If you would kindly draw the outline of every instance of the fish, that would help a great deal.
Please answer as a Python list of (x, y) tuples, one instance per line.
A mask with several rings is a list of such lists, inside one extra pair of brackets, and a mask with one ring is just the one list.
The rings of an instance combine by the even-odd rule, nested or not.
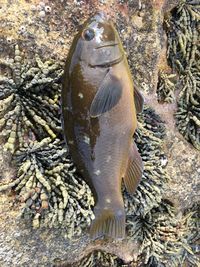
[(95, 218), (92, 222), (90, 228), (90, 235), (92, 239), (104, 238), (121, 239), (125, 238), (125, 212), (122, 191), (122, 180), (129, 194), (134, 193), (141, 179), (143, 171), (143, 165), (141, 156), (133, 139), (133, 135), (137, 127), (137, 113), (142, 112), (144, 102), (144, 98), (138, 89), (134, 87), (133, 82), (123, 47), (118, 33), (108, 15), (101, 10), (87, 20), (74, 38), (68, 54), (65, 66), (61, 97), (62, 121), (63, 132), (70, 154), (78, 172), (89, 185), (94, 196), (95, 202), (94, 212)]

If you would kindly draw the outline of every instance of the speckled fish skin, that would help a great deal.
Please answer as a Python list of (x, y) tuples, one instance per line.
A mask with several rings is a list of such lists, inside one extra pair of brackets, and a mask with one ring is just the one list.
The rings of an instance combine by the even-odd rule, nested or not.
[[(65, 70), (62, 94), (62, 115), (64, 134), (73, 160), (76, 165), (78, 170), (90, 185), (95, 197), (96, 203), (94, 210), (95, 214), (95, 219), (92, 224), (90, 229), (91, 237), (96, 238), (103, 236), (108, 236), (114, 238), (124, 238), (125, 232), (125, 214), (122, 194), (121, 189), (122, 177), (124, 177), (125, 186), (131, 194), (134, 192), (142, 176), (142, 161), (132, 138), (137, 125), (136, 108), (134, 101), (133, 84), (128, 65), (119, 36), (112, 23), (104, 12), (99, 12), (85, 23), (75, 38), (72, 45), (67, 58)], [(137, 103), (140, 109), (142, 109), (142, 98), (137, 90), (139, 97)]]

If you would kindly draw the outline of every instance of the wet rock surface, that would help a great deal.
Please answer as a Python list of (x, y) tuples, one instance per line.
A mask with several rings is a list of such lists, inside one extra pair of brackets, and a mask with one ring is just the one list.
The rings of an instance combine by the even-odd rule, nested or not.
[[(174, 114), (177, 108), (177, 100), (171, 103), (159, 103), (157, 95), (157, 83), (159, 70), (170, 70), (166, 58), (167, 37), (163, 28), (164, 15), (177, 5), (178, 1), (93, 1), (19, 1), (21, 2), (3, 0), (0, 4), (1, 27), (0, 32), (0, 72), (2, 77), (13, 78), (12, 69), (3, 63), (8, 62), (12, 65), (15, 57), (16, 45), (22, 53), (19, 63), (26, 61), (30, 66), (27, 71), (34, 65), (36, 54), (38, 54), (39, 70), (53, 65), (41, 65), (51, 59), (56, 63), (54, 70), (59, 77), (73, 37), (77, 31), (80, 24), (97, 10), (106, 10), (112, 16), (123, 42), (135, 84), (143, 93), (147, 107), (144, 111), (144, 117), (139, 118), (139, 129), (136, 138), (146, 164), (146, 178), (133, 199), (126, 197), (125, 205), (129, 212), (127, 220), (127, 228), (129, 236), (126, 240), (115, 242), (101, 240), (92, 242), (87, 235), (87, 230), (74, 230), (79, 236), (72, 234), (69, 240), (69, 230), (67, 224), (46, 227), (45, 222), (37, 229), (32, 228), (34, 215), (21, 217), (24, 210), (24, 203), (19, 200), (19, 190), (9, 190), (0, 193), (0, 266), (6, 266), (133, 266), (184, 266), (183, 255), (188, 266), (196, 266), (198, 260), (192, 255), (197, 248), (199, 237), (196, 233), (197, 203), (199, 199), (200, 152), (188, 143), (178, 131), (175, 122)], [(16, 181), (17, 171), (14, 163), (9, 163), (15, 144), (12, 138), (7, 148), (12, 153), (5, 152), (2, 145), (0, 162), (1, 166), (0, 175), (0, 180), (4, 185), (11, 181)], [(40, 126), (36, 130), (40, 143), (45, 137), (54, 138), (54, 134), (60, 137), (58, 122), (48, 119), (45, 124), (40, 120)], [(55, 94), (51, 95), (51, 101), (46, 105), (44, 110), (36, 115), (43, 117), (42, 112), (49, 112), (52, 103), (55, 103), (53, 112), (57, 111), (58, 100), (55, 96), (59, 90), (59, 81), (50, 75), (54, 84)], [(162, 172), (156, 175), (147, 164), (151, 161)], [(48, 78), (50, 73), (37, 70), (42, 79)], [(26, 80), (20, 83), (17, 72), (14, 77), (15, 83), (26, 85)], [(91, 209), (90, 201), (81, 204), (84, 209)], [(77, 214), (84, 224), (89, 223), (84, 216)], [(174, 258), (170, 256), (170, 251), (176, 251)], [(5, 87), (5, 83), (0, 82), (0, 90)], [(45, 171), (55, 173), (55, 169), (45, 169)], [(58, 191), (57, 204), (61, 203)], [(146, 147), (150, 154), (148, 162), (148, 155), (145, 151)], [(157, 191), (157, 195), (152, 189), (152, 184)], [(149, 137), (150, 147), (146, 144)], [(35, 81), (30, 81), (28, 74), (28, 84)], [(148, 107), (156, 111), (152, 113)], [(30, 97), (30, 103), (35, 101)], [(150, 189), (146, 187), (149, 181)], [(72, 189), (71, 197), (72, 199), (74, 194)], [(156, 150), (161, 152), (154, 155)], [(155, 114), (159, 115), (161, 119), (157, 118)], [(31, 128), (30, 123), (25, 126)], [(148, 179), (152, 172), (152, 178)], [(64, 192), (60, 186), (62, 195)], [(190, 210), (194, 209), (194, 215)], [(12, 184), (11, 188), (17, 184)]]

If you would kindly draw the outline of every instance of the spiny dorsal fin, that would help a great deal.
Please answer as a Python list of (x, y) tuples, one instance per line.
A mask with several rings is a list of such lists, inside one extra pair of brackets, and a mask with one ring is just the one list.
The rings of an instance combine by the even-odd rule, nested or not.
[(141, 113), (143, 111), (144, 99), (142, 95), (136, 87), (134, 87), (134, 99), (136, 111), (137, 113)]
[(97, 117), (113, 108), (118, 102), (121, 97), (122, 93), (122, 85), (120, 80), (109, 71), (106, 75), (99, 87), (97, 92), (91, 104), (90, 111), (90, 116), (93, 117)]
[(114, 239), (123, 239), (125, 236), (125, 216), (124, 209), (122, 212), (118, 212), (121, 210), (115, 211), (115, 212), (110, 209), (104, 209), (102, 208), (97, 216), (95, 214), (95, 218), (90, 228), (90, 235), (92, 239), (96, 239), (102, 237), (110, 237)]
[(133, 194), (135, 191), (142, 177), (143, 170), (143, 166), (142, 159), (139, 153), (135, 144), (134, 142), (129, 153), (129, 159), (127, 168), (126, 173), (124, 179), (125, 186), (127, 190), (130, 194)]

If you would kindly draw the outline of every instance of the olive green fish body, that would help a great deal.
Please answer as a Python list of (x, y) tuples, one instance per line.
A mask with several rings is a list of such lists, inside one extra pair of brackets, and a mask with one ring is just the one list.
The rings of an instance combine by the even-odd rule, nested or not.
[[(119, 37), (114, 28), (110, 22), (103, 23), (105, 19), (103, 13), (92, 18), (86, 25), (84, 29), (75, 39), (68, 57), (65, 70), (64, 80), (64, 84), (62, 92), (62, 102), (63, 122), (64, 132), (70, 152), (78, 170), (89, 183), (95, 196), (96, 203), (95, 210), (95, 219), (91, 227), (91, 233), (94, 238), (98, 237), (102, 235), (107, 235), (116, 238), (123, 238), (125, 231), (125, 215), (121, 187), (122, 177), (129, 177), (124, 179), (126, 187), (130, 192), (134, 191), (141, 177), (142, 169), (141, 159), (133, 142), (132, 137), (137, 126), (136, 111), (134, 100), (134, 93), (133, 84), (128, 66)], [(106, 32), (109, 36), (108, 40), (96, 41), (92, 47), (87, 47), (87, 43), (91, 40), (82, 41), (82, 35), (88, 27), (102, 31), (100, 36)], [(136, 157), (136, 171), (132, 167), (132, 157)]]

